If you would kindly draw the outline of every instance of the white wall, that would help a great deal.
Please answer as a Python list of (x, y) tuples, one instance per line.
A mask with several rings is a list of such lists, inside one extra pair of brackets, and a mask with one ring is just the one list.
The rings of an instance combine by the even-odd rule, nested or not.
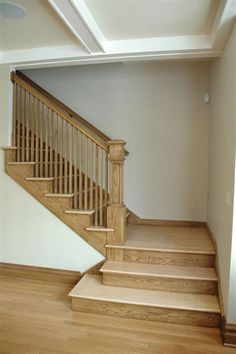
[(125, 201), (127, 206), (141, 217), (148, 218), (179, 220), (190, 220), (205, 221), (207, 204), (208, 162), (208, 144), (209, 106), (203, 102), (203, 94), (209, 90), (209, 62), (169, 62), (163, 63), (155, 63), (105, 64), (58, 68), (54, 68), (25, 71), (27, 75), (88, 120), (112, 138), (122, 138), (128, 143), (127, 148), (130, 152), (126, 165), (125, 178)]
[[(236, 35), (236, 26), (234, 29), (227, 43), (223, 54), (221, 58), (213, 61), (211, 73), (211, 111), (210, 128), (209, 181), (208, 214), (208, 222), (211, 229), (216, 238), (219, 252), (219, 256), (221, 279), (225, 311), (230, 321), (236, 322), (236, 313), (235, 292), (230, 295), (230, 289), (236, 289), (236, 261), (235, 263), (236, 245), (232, 246), (232, 230), (233, 210), (234, 188), (235, 160), (236, 134)], [(228, 193), (230, 197), (229, 203), (226, 203), (226, 194)], [(230, 280), (230, 271), (231, 273), (231, 283)], [(229, 301), (229, 295), (231, 296)]]
[[(4, 173), (4, 156), (3, 151), (0, 151), (0, 262), (5, 262), (54, 268), (83, 271), (97, 263), (103, 259), (101, 255), (39, 203)], [(11, 119), (9, 114), (10, 108), (11, 85), (9, 82), (9, 66), (0, 66), (0, 80), (1, 84), (0, 101), (0, 122), (1, 126), (0, 133), (0, 146), (5, 146), (9, 145), (9, 138)]]
[[(6, 118), (9, 116), (11, 109), (10, 103), (11, 99), (10, 93), (11, 89), (9, 80), (10, 70), (7, 65), (0, 65), (0, 119), (1, 123), (0, 134), (0, 147), (5, 146), (9, 144), (10, 121)], [(3, 251), (2, 243), (3, 241), (3, 226), (4, 214), (3, 216), (4, 211), (4, 207), (3, 203), (4, 197), (2, 185), (3, 183), (3, 177), (0, 171), (0, 259), (2, 259)], [(3, 162), (2, 153), (0, 153), (0, 165), (2, 170)]]

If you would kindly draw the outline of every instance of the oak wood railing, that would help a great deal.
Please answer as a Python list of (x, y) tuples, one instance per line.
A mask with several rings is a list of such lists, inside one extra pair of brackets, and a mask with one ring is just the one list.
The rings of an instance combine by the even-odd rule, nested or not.
[(73, 196), (73, 209), (94, 210), (94, 226), (106, 226), (114, 231), (110, 233), (110, 241), (117, 243), (123, 243), (125, 236), (125, 208), (123, 200), (123, 165), (127, 152), (124, 148), (125, 143), (120, 140), (112, 140), (107, 136), (29, 79), (20, 72), (12, 72), (11, 78), (13, 85), (13, 112), (12, 145), (17, 147), (17, 162), (35, 162), (35, 177), (53, 179), (54, 183), (53, 190), (54, 194)]

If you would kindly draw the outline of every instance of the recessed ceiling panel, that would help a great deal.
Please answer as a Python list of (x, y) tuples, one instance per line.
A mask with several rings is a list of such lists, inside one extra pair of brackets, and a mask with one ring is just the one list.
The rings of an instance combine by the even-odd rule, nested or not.
[(111, 40), (142, 38), (165, 36), (171, 36), (192, 35), (207, 34), (211, 31), (220, 0), (85, 0), (85, 2), (98, 25), (106, 38), (106, 39)]
[(21, 18), (13, 18), (4, 16), (0, 14), (0, 28), (1, 32), (0, 49), (2, 51), (22, 49), (41, 47), (65, 45), (78, 45), (79, 42), (50, 6), (46, 0), (14, 0), (14, 3), (19, 5), (26, 11), (26, 15)]

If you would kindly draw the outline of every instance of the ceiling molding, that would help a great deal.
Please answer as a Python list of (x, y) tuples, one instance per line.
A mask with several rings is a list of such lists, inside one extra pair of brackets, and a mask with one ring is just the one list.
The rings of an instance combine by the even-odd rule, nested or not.
[(217, 15), (214, 23), (211, 35), (211, 47), (215, 49), (222, 49), (234, 24), (236, 15), (236, 0), (221, 0)]
[(151, 38), (139, 39), (121, 40), (111, 41), (107, 42), (107, 53), (127, 53), (131, 54), (138, 53), (145, 53), (150, 52), (157, 53), (168, 52), (173, 53), (177, 51), (181, 51), (192, 50), (196, 51), (199, 50), (210, 50), (210, 36), (206, 35), (200, 35), (198, 36), (175, 36), (167, 37)]
[(185, 49), (165, 50), (140, 52), (106, 53), (89, 54), (75, 46), (60, 46), (56, 47), (33, 48), (34, 50), (29, 49), (5, 52), (0, 53), (0, 64), (7, 64), (14, 65), (15, 68), (22, 68), (26, 69), (32, 67), (40, 67), (69, 65), (73, 65), (103, 63), (113, 62), (134, 61), (160, 60), (187, 59), (193, 59), (219, 57), (222, 51), (217, 50), (213, 50), (206, 48), (192, 49), (194, 48), (187, 49), (187, 45)]
[[(220, 56), (220, 51), (199, 50), (197, 51), (176, 51), (173, 53), (168, 52), (152, 53), (148, 53), (142, 54), (138, 53), (128, 54), (96, 54), (92, 55), (76, 52), (76, 48), (70, 48), (68, 46), (55, 47), (55, 54), (52, 50), (51, 55), (47, 52), (47, 48), (43, 48), (44, 55), (44, 56), (37, 60), (37, 54), (31, 57), (24, 51), (21, 52), (17, 51), (17, 56), (15, 56), (15, 60), (8, 62), (14, 69), (19, 69), (51, 67), (77, 65), (94, 64), (118, 62), (150, 61), (165, 60), (173, 60), (180, 59), (178, 60), (201, 59), (207, 59)], [(63, 52), (67, 54), (60, 58), (56, 57), (59, 52)], [(36, 52), (41, 52), (42, 48), (36, 48)], [(4, 62), (6, 64), (6, 58)]]
[(82, 0), (69, 0), (65, 1), (57, 0), (48, 0), (63, 20), (77, 37), (80, 43), (82, 42), (84, 46), (84, 51), (79, 45), (38, 48), (4, 52), (0, 53), (0, 64), (6, 63), (19, 68), (36, 67), (71, 65), (79, 65), (93, 63), (120, 62), (142, 60), (156, 60), (193, 59), (219, 57), (230, 32), (236, 13), (236, 0), (222, 0), (213, 27), (212, 33), (208, 35), (182, 36), (162, 37), (137, 39), (106, 41), (104, 37), (88, 9)]
[(65, 1), (57, 0), (48, 0), (49, 3), (76, 37), (89, 53), (95, 53), (104, 52), (105, 39), (85, 4), (82, 0), (69, 0)]
[(28, 62), (29, 63), (36, 62), (40, 63), (45, 61), (62, 60), (77, 57), (81, 57), (89, 55), (86, 51), (75, 45), (64, 45), (62, 46), (58, 46), (42, 47), (30, 49), (25, 49), (12, 51), (8, 51), (0, 52), (0, 64), (12, 64), (10, 65), (16, 64), (21, 65), (23, 62), (26, 66)]

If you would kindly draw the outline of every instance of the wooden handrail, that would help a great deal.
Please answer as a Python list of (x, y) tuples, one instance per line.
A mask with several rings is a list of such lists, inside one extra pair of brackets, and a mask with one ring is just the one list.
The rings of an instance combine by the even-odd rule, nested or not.
[[(78, 129), (89, 138), (105, 150), (108, 151), (109, 147), (108, 141), (112, 139), (106, 135), (90, 123), (75, 112), (44, 89), (30, 79), (20, 71), (16, 71), (11, 73), (11, 78), (12, 82), (16, 82), (26, 89), (51, 108), (57, 113)], [(125, 153), (126, 157), (129, 153), (126, 149)]]
[(11, 75), (11, 81), (17, 83), (33, 95), (43, 103), (45, 104), (69, 123), (73, 126), (78, 129), (90, 139), (102, 148), (107, 151), (109, 150), (109, 145), (99, 136), (92, 131), (87, 128), (83, 125), (75, 118), (70, 115), (62, 106), (57, 103), (55, 98), (49, 94), (45, 94), (45, 91), (35, 84), (31, 85), (29, 81), (33, 82), (29, 79), (22, 78), (23, 74), (18, 75), (18, 74), (13, 72)]

